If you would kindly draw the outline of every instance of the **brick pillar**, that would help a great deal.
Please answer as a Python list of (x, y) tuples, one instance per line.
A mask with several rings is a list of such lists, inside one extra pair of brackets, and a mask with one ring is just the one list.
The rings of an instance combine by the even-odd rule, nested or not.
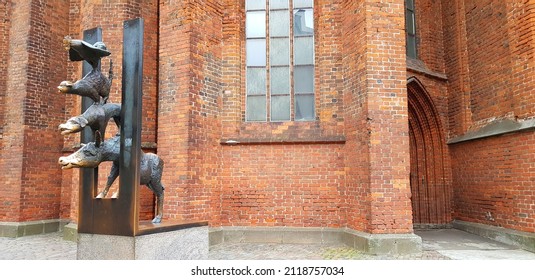
[(51, 1), (46, 3), (28, 0), (26, 1), (13, 1), (10, 6), (10, 14), (8, 25), (0, 29), (0, 34), (6, 35), (5, 31), (9, 29), (9, 38), (4, 46), (8, 50), (7, 61), (7, 79), (5, 83), (5, 110), (2, 111), (4, 120), (2, 145), (0, 151), (0, 179), (5, 187), (0, 190), (3, 201), (0, 205), (0, 221), (14, 222), (58, 219), (61, 194), (61, 170), (57, 165), (57, 160), (61, 153), (63, 140), (57, 129), (58, 123), (62, 122), (65, 98), (58, 94), (56, 87), (66, 74), (65, 66), (66, 54), (62, 46), (61, 39), (68, 29), (68, 20), (57, 11), (69, 11), (69, 5), (63, 1)]
[(220, 1), (196, 1), (192, 3), (185, 1), (161, 1), (160, 6), (160, 44), (159, 69), (160, 77), (158, 123), (158, 152), (165, 162), (165, 168), (162, 181), (166, 187), (164, 211), (166, 218), (182, 220), (198, 219), (218, 221), (217, 200), (217, 184), (217, 174), (219, 149), (220, 126), (218, 118), (221, 88), (221, 71), (222, 9)]
[(412, 232), (412, 216), (409, 179), (410, 162), (408, 124), (408, 115), (406, 77), (406, 65), (404, 23), (404, 0), (387, 1), (368, 1), (366, 10), (367, 50), (366, 64), (367, 76), (366, 85), (370, 134), (370, 200), (371, 204), (370, 229), (371, 233), (403, 233)]
[(348, 198), (348, 227), (354, 229), (371, 233), (412, 233), (412, 214), (410, 198), (409, 172), (410, 162), (408, 128), (408, 116), (406, 82), (406, 67), (404, 21), (404, 0), (389, 1), (367, 0), (365, 1), (344, 1), (343, 27), (348, 35), (344, 40), (345, 64), (344, 70), (346, 79), (345, 87), (347, 154), (346, 164), (348, 168), (347, 188)]
[(342, 37), (343, 43), (344, 98), (345, 112), (345, 127), (346, 143), (345, 148), (346, 182), (345, 196), (347, 207), (347, 227), (353, 229), (361, 231), (368, 231), (368, 219), (370, 210), (369, 199), (369, 151), (368, 147), (369, 137), (367, 119), (366, 88), (366, 39), (365, 28), (366, 20), (365, 1), (353, 1), (347, 0), (342, 2), (342, 34), (346, 35)]
[[(9, 55), (9, 35), (10, 21), (11, 1), (3, 1), (0, 4), (0, 18), (5, 19), (2, 21), (0, 21), (0, 61), (7, 62)], [(1, 63), (0, 66), (0, 139), (3, 139), (3, 128), (5, 124), (4, 118), (5, 110), (5, 102), (7, 86), (7, 63)]]

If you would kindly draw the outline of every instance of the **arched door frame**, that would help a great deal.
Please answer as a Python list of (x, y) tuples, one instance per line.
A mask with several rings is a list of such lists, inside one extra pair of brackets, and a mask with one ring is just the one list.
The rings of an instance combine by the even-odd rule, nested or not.
[(411, 159), (411, 187), (413, 215), (413, 222), (417, 227), (423, 225), (442, 225), (451, 222), (451, 189), (449, 181), (449, 162), (447, 158), (447, 147), (439, 114), (432, 99), (423, 85), (416, 77), (410, 77), (407, 82), (409, 117), (409, 127)]

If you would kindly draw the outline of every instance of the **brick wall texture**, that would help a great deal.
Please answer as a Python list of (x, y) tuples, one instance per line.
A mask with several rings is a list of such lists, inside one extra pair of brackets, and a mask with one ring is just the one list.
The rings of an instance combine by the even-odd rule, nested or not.
[[(453, 144), (447, 142), (502, 118), (523, 121), (535, 118), (535, 3), (524, 0), (457, 0), (447, 1), (415, 0), (418, 58), (406, 58), (404, 0), (314, 0), (315, 49), (315, 98), (316, 120), (303, 122), (245, 122), (245, 1), (241, 0), (124, 0), (102, 1), (92, 0), (48, 1), (24, 0), (0, 2), (0, 174), (1, 186), (0, 222), (12, 222), (61, 218), (77, 222), (79, 170), (60, 170), (56, 159), (75, 151), (80, 135), (61, 136), (57, 130), (59, 124), (80, 113), (80, 97), (58, 94), (56, 88), (62, 80), (78, 80), (81, 76), (81, 63), (69, 61), (61, 43), (65, 35), (81, 39), (84, 30), (101, 26), (104, 41), (113, 55), (102, 60), (102, 70), (106, 73), (113, 58), (115, 76), (110, 94), (110, 102), (121, 102), (122, 21), (138, 17), (144, 17), (143, 124), (142, 139), (145, 151), (157, 153), (166, 163), (162, 181), (165, 186), (164, 220), (207, 220), (211, 226), (300, 227), (348, 228), (371, 233), (411, 233), (416, 224), (446, 224), (455, 219), (493, 225), (535, 233), (535, 132), (531, 130)], [(153, 194), (144, 187), (141, 196), (141, 219), (150, 219), (154, 208)], [(99, 185), (104, 186), (110, 164), (100, 166)], [(106, 137), (112, 137), (117, 131), (109, 128)]]

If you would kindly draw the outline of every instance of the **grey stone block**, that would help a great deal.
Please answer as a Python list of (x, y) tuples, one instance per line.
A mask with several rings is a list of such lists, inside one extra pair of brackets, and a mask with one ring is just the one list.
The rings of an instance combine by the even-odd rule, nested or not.
[(294, 229), (295, 230), (282, 231), (282, 243), (301, 244), (306, 244), (323, 243), (323, 234), (320, 230), (316, 230), (310, 231)]
[[(383, 254), (409, 254), (421, 252), (422, 248), (422, 241), (420, 237), (414, 234), (371, 234), (348, 229), (322, 228), (254, 228), (248, 227), (232, 228), (223, 227), (219, 229), (222, 233), (223, 237), (223, 242), (232, 243), (282, 243), (305, 244), (345, 244), (357, 250), (372, 254), (382, 255)], [(220, 240), (218, 233), (212, 232), (211, 240)]]
[(325, 244), (338, 244), (342, 243), (342, 239), (343, 233), (340, 229), (323, 229), (322, 232), (322, 243)]
[[(224, 243), (283, 243), (306, 244), (339, 244), (343, 242), (343, 233), (340, 229), (328, 228), (297, 228), (275, 227), (222, 227), (215, 230), (210, 230), (210, 244), (213, 245), (221, 243), (220, 240)], [(222, 239), (220, 239), (220, 235), (223, 235)]]
[(47, 233), (55, 232), (59, 230), (59, 226), (62, 220), (56, 219), (52, 219), (50, 220), (43, 220), (23, 222), (0, 222), (0, 236), (7, 237), (13, 237), (11, 238), (33, 235)]
[(283, 236), (282, 232), (278, 231), (270, 230), (258, 230), (254, 229), (256, 230), (244, 231), (243, 240), (242, 242), (249, 243), (282, 243), (283, 237), (281, 236)]
[(81, 260), (129, 260), (133, 259), (154, 260), (196, 260), (208, 258), (209, 243), (208, 226), (202, 226), (164, 232), (148, 234), (134, 237), (124, 236), (85, 234), (86, 233), (79, 234), (77, 258)]
[(19, 226), (14, 224), (15, 223), (1, 223), (0, 226), (0, 237), (5, 237), (14, 238), (22, 236), (23, 232), (23, 230), (19, 235)]
[(223, 231), (223, 239), (225, 243), (242, 243), (244, 239), (244, 231), (240, 230), (230, 230), (226, 231)]
[(80, 233), (79, 238), (77, 252), (77, 259), (82, 260), (131, 260), (135, 258), (135, 241), (134, 237), (90, 234)]
[(23, 225), (24, 229), (24, 236), (41, 234), (44, 233), (44, 223), (39, 222), (37, 223), (31, 222), (33, 223), (27, 223)]
[(69, 223), (63, 227), (63, 239), (69, 241), (78, 242), (78, 237), (77, 224), (71, 223)]
[(151, 234), (135, 237), (135, 259), (148, 260), (199, 260), (208, 258), (209, 244), (208, 227), (195, 227), (186, 229), (154, 234)]
[(44, 223), (44, 233), (58, 232), (60, 229), (60, 221), (56, 220), (53, 221), (45, 222)]
[(389, 254), (396, 255), (401, 255), (417, 253), (421, 252), (422, 248), (422, 241), (420, 237), (414, 234), (374, 234), (366, 233), (349, 229), (345, 230), (346, 235), (344, 238), (344, 243), (351, 246), (357, 250), (376, 255), (385, 255)]
[(211, 246), (223, 243), (224, 241), (224, 236), (223, 232), (220, 227), (219, 229), (210, 229), (209, 232), (209, 246)]

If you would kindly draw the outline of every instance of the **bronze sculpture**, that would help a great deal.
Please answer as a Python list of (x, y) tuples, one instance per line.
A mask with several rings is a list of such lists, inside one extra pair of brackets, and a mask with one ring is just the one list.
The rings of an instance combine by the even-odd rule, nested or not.
[(65, 49), (69, 51), (69, 59), (72, 61), (81, 61), (85, 60), (91, 65), (93, 69), (96, 69), (102, 57), (109, 56), (111, 53), (107, 49), (103, 42), (97, 42), (92, 45), (82, 40), (73, 39), (67, 35), (63, 40), (63, 44)]
[[(105, 198), (111, 186), (119, 175), (119, 151), (120, 147), (119, 140), (120, 136), (116, 136), (101, 143), (101, 137), (100, 132), (96, 131), (96, 141), (83, 145), (79, 150), (68, 156), (64, 157), (60, 157), (58, 162), (62, 167), (62, 169), (79, 168), (96, 168), (101, 162), (108, 161), (112, 161), (113, 163), (110, 173), (108, 177), (105, 189), (98, 194), (97, 198)], [(161, 182), (161, 178), (164, 164), (160, 157), (155, 154), (142, 152), (140, 159), (140, 183), (147, 186), (156, 196), (157, 202), (156, 217), (151, 221), (154, 223), (160, 223), (162, 218), (163, 211), (164, 187)], [(118, 193), (114, 193), (112, 198), (116, 198)]]
[(79, 132), (86, 126), (91, 128), (93, 135), (97, 130), (104, 137), (107, 124), (112, 117), (120, 131), (120, 116), (121, 106), (120, 104), (110, 103), (102, 105), (95, 103), (88, 108), (84, 113), (78, 116), (68, 119), (64, 124), (60, 124), (58, 128), (61, 132), (62, 136), (63, 135)]
[[(121, 138), (119, 134), (103, 142), (103, 138), (109, 120), (113, 118), (120, 131), (123, 121), (126, 128), (132, 127), (132, 123), (126, 115), (121, 121), (122, 113), (121, 108), (128, 108), (130, 103), (125, 103), (125, 90), (123, 89), (123, 104), (107, 103), (113, 77), (113, 64), (110, 60), (110, 67), (108, 79), (100, 71), (100, 58), (110, 55), (103, 42), (97, 42), (93, 45), (81, 40), (76, 40), (66, 37), (63, 42), (65, 47), (69, 52), (69, 60), (74, 61), (87, 61), (92, 68), (88, 74), (74, 83), (64, 80), (58, 87), (60, 92), (90, 97), (94, 103), (90, 106), (80, 115), (69, 119), (58, 127), (62, 135), (65, 135), (82, 131), (86, 127), (90, 127), (92, 133), (95, 137), (95, 141), (83, 144), (80, 149), (68, 156), (60, 157), (58, 161), (62, 169), (79, 168), (97, 168), (101, 162), (108, 161), (114, 162), (107, 180), (105, 189), (92, 199), (100, 199), (105, 198), (111, 186), (118, 176), (121, 168), (130, 164), (120, 165), (124, 146), (129, 144), (121, 144)], [(161, 223), (163, 212), (164, 188), (161, 182), (161, 178), (163, 171), (163, 160), (153, 153), (145, 153), (139, 149), (139, 163), (140, 184), (145, 185), (156, 195), (157, 201), (156, 214), (151, 223)], [(123, 87), (126, 79), (128, 75), (123, 73)], [(111, 198), (117, 198), (118, 193), (114, 193)], [(92, 187), (96, 189), (96, 183), (93, 183)], [(140, 80), (141, 74), (135, 78)], [(140, 125), (136, 122), (135, 126)]]
[(76, 82), (66, 81), (61, 82), (58, 88), (60, 92), (68, 94), (75, 94), (89, 97), (96, 103), (105, 104), (109, 98), (109, 94), (113, 78), (113, 64), (110, 60), (110, 67), (108, 77), (105, 77), (100, 70), (98, 66), (102, 57), (111, 55), (103, 42), (98, 42), (93, 45), (91, 45), (81, 40), (75, 40), (65, 36), (64, 43), (65, 49), (69, 50), (69, 57), (71, 61), (78, 61), (85, 60), (92, 66), (92, 70), (84, 77)]

